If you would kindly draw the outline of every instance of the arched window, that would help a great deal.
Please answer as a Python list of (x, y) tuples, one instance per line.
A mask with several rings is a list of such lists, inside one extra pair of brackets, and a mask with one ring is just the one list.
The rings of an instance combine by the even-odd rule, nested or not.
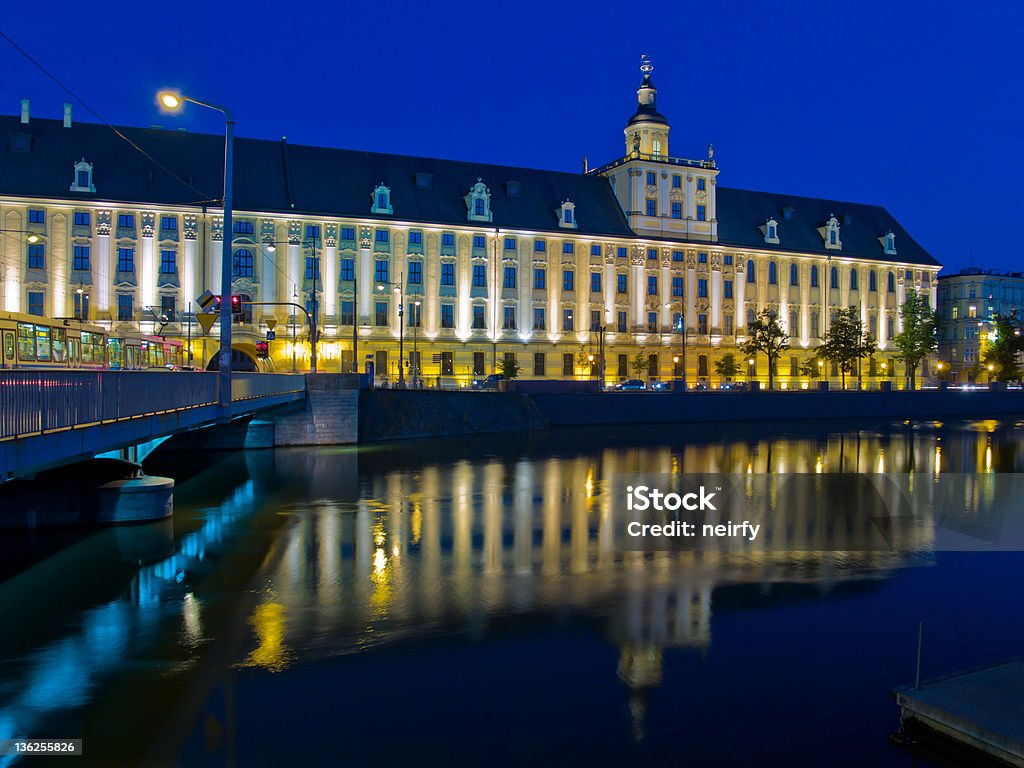
[(858, 290), (858, 273), (856, 269), (852, 269), (850, 273), (850, 290)]
[(393, 210), (390, 198), (391, 190), (381, 182), (373, 191), (372, 198), (371, 212), (378, 214), (392, 214)]
[(887, 277), (887, 289), (889, 293), (895, 293), (895, 278), (894, 273), (890, 271)]
[(235, 277), (253, 277), (254, 265), (253, 252), (246, 248), (239, 248), (234, 252), (233, 263), (233, 273)]
[(832, 267), (830, 274), (830, 287), (833, 289), (838, 289), (839, 286), (838, 271), (836, 267)]
[(776, 262), (770, 261), (768, 265), (768, 282), (771, 286), (777, 284)]
[(74, 173), (70, 191), (75, 192), (94, 192), (96, 191), (93, 181), (93, 166), (83, 158), (80, 161), (74, 164)]
[(790, 286), (799, 286), (798, 273), (798, 268), (796, 264), (790, 264)]
[(819, 285), (818, 267), (812, 264), (810, 274), (810, 286), (816, 289)]
[(746, 267), (746, 282), (751, 283), (756, 283), (756, 275), (755, 266), (753, 260), (748, 260)]
[(875, 271), (871, 270), (869, 273), (869, 291), (874, 292), (877, 290), (877, 280)]

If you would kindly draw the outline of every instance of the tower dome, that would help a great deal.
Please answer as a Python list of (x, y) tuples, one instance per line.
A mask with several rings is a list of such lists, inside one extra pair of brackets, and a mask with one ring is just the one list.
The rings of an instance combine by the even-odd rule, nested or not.
[(656, 156), (664, 156), (668, 154), (668, 141), (669, 125), (667, 120), (656, 108), (656, 90), (651, 79), (651, 74), (654, 68), (646, 54), (642, 58), (640, 69), (643, 79), (637, 91), (638, 106), (636, 111), (629, 119), (625, 130), (626, 150), (627, 155), (638, 154)]

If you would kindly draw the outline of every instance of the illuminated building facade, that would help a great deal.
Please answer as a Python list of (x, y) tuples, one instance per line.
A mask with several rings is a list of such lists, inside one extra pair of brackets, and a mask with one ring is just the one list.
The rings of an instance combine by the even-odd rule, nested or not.
[(994, 315), (1009, 315), (1014, 312), (1019, 317), (1024, 316), (1024, 273), (1018, 272), (1005, 273), (973, 267), (939, 277), (938, 286), (939, 340), (939, 361), (949, 365), (949, 376), (955, 382), (972, 382), (985, 375), (981, 365), (987, 339), (994, 330), (991, 321)]
[[(855, 305), (883, 351), (900, 328), (898, 308), (909, 289), (927, 293), (934, 307), (938, 263), (881, 207), (721, 187), (713, 149), (697, 161), (669, 155), (669, 122), (657, 109), (650, 65), (645, 61), (636, 110), (624, 129), (624, 156), (600, 167), (571, 173), (303, 146), (236, 138), (234, 232), (225, 233), (218, 206), (223, 164), (223, 137), (158, 129), (119, 129), (159, 166), (103, 125), (72, 123), (69, 107), (63, 121), (33, 118), (26, 102), (20, 116), (0, 117), (7, 144), (0, 151), (0, 215), (4, 264), (0, 305), (5, 310), (84, 318), (117, 328), (121, 323), (184, 338), (200, 333), (189, 312), (204, 289), (219, 293), (221, 240), (232, 237), (235, 292), (247, 302), (233, 337), (241, 360), (256, 361), (268, 330), (276, 332), (268, 353), (277, 370), (309, 367), (309, 345), (304, 314), (281, 304), (295, 302), (319, 317), (321, 371), (351, 370), (353, 325), (360, 338), (358, 368), (373, 360), (377, 375), (397, 379), (401, 321), (406, 376), (453, 387), (495, 369), (506, 355), (515, 355), (523, 378), (586, 378), (599, 373), (599, 337), (603, 336), (606, 381), (677, 378), (685, 361), (687, 381), (717, 383), (714, 362), (739, 347), (755, 314), (771, 308), (790, 337), (791, 351), (780, 361), (777, 380), (785, 386), (799, 386), (798, 364), (813, 355), (836, 308)], [(763, 360), (739, 377), (766, 375)], [(24, 230), (38, 235), (36, 244), (26, 243)], [(204, 365), (216, 356), (211, 344)]]

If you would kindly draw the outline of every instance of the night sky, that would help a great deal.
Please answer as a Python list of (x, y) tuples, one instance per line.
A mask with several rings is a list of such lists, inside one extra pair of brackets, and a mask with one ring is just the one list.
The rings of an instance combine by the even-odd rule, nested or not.
[[(240, 135), (312, 144), (577, 171), (585, 154), (595, 166), (624, 154), (623, 124), (635, 109), (641, 53), (652, 57), (659, 109), (671, 122), (670, 155), (702, 158), (713, 141), (723, 185), (885, 205), (948, 270), (970, 265), (1018, 270), (1024, 267), (1018, 229), (1024, 221), (1021, 40), (1024, 32), (1024, 4), (1010, 0), (979, 0), (973, 3), (852, 0), (703, 3), (657, 2), (434, 3), (342, 2), (323, 3), (103, 2), (94, 7), (60, 0), (45, 4), (7, 3), (1, 27), (111, 123), (221, 131), (217, 114), (189, 106), (179, 117), (159, 114), (153, 94), (164, 85), (234, 108)], [(34, 116), (59, 118), (66, 95), (4, 41), (0, 41), (0, 113), (17, 114), (20, 97), (31, 97)], [(76, 102), (75, 119), (94, 120)]]

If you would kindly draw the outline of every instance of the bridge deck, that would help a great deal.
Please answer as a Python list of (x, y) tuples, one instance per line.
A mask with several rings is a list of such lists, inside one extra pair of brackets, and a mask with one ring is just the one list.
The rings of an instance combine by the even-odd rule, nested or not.
[[(7, 371), (0, 374), (0, 481), (78, 458), (93, 455), (215, 421), (220, 416), (216, 372)], [(305, 396), (306, 377), (286, 374), (233, 373), (230, 417), (301, 399)]]

